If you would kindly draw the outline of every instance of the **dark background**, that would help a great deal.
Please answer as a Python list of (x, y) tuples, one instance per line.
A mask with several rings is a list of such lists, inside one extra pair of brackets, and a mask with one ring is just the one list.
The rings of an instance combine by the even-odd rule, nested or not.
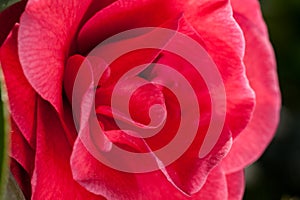
[[(277, 59), (280, 84), (282, 95), (283, 108), (281, 114), (281, 120), (279, 128), (273, 141), (263, 155), (257, 162), (246, 169), (247, 186), (245, 194), (244, 200), (300, 200), (300, 0), (261, 0), (263, 14), (269, 28), (270, 38), (274, 47)], [(0, 137), (0, 159), (3, 154), (2, 148), (3, 142), (2, 137)], [(0, 119), (1, 134), (3, 126), (1, 118)], [(0, 171), (2, 164), (0, 161)]]
[(244, 200), (300, 200), (300, 0), (262, 0), (261, 3), (263, 14), (269, 28), (270, 38), (275, 50), (277, 59), (279, 78), (282, 95), (283, 107), (281, 113), (281, 121), (277, 132), (275, 138), (264, 154), (258, 162), (246, 169), (247, 185)]

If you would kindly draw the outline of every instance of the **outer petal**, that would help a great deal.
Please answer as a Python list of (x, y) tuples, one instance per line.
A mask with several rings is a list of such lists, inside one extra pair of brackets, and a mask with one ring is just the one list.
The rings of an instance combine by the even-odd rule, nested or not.
[(19, 48), (19, 55), (21, 64), (23, 68), (24, 72), (30, 83), (40, 96), (51, 103), (57, 111), (61, 112), (62, 106), (62, 82), (64, 70), (65, 58), (69, 53), (71, 43), (83, 15), (90, 4), (90, 0), (85, 1), (73, 0), (56, 1), (48, 0), (35, 1), (33, 0), (28, 2), (25, 12), (22, 16), (20, 21)]
[[(190, 1), (185, 4), (185, 10), (184, 14), (186, 21), (186, 27), (183, 26), (181, 31), (197, 40), (200, 44), (204, 43), (204, 47), (217, 65), (224, 81), (227, 97), (227, 117), (228, 125), (232, 133), (233, 137), (237, 136), (246, 126), (250, 119), (254, 105), (254, 94), (246, 77), (245, 71), (245, 67), (243, 64), (243, 59), (245, 47), (245, 43), (242, 32), (234, 19), (233, 19), (231, 6), (228, 0), (223, 0), (213, 1), (209, 0), (201, 1)], [(190, 30), (192, 26), (193, 31)]]
[(224, 173), (220, 168), (221, 167), (216, 167), (216, 168), (212, 170), (212, 171), (209, 175), (205, 184), (201, 190), (193, 196), (191, 197), (195, 197), (191, 199), (206, 200), (224, 200), (228, 199), (228, 193), (227, 188), (226, 177)]
[(227, 185), (228, 189), (228, 200), (240, 200), (244, 197), (243, 196), (245, 186), (244, 171), (240, 170), (242, 171), (235, 172), (230, 174), (226, 174)]
[(11, 121), (12, 127), (11, 138), (10, 157), (14, 159), (16, 161), (23, 167), (30, 177), (31, 177), (33, 172), (34, 166), (34, 162), (35, 152), (29, 145), (18, 128), (14, 121), (13, 120)]
[(12, 118), (11, 121), (12, 131), (10, 137), (11, 142), (10, 149), (10, 168), (12, 173), (19, 185), (26, 198), (29, 199), (31, 195), (31, 189), (30, 180), (32, 176), (34, 167), (35, 152), (32, 149), (22, 134), (13, 120)]
[[(157, 194), (149, 195), (147, 198), (147, 195), (143, 194), (144, 185), (139, 185), (137, 180), (134, 174), (126, 173), (117, 171), (106, 166), (97, 160), (90, 154), (82, 143), (79, 137), (75, 143), (74, 148), (72, 153), (71, 162), (72, 171), (74, 179), (80, 183), (84, 187), (89, 191), (95, 194), (102, 195), (108, 199), (118, 199), (122, 200), (129, 199), (140, 199), (143, 197), (147, 199), (152, 199)], [(145, 182), (146, 185), (146, 179)]]
[(262, 14), (260, 10), (260, 5), (258, 0), (246, 0), (242, 1), (238, 0), (230, 0), (231, 4), (235, 13), (242, 15), (255, 24), (261, 33), (267, 36), (268, 34), (267, 28), (263, 20), (262, 19)]
[(72, 149), (63, 130), (57, 114), (50, 104), (40, 99), (38, 102), (38, 115), (37, 132), (39, 133), (37, 136), (37, 145), (34, 174), (31, 181), (32, 187), (32, 199), (104, 199), (100, 196), (97, 196), (90, 193), (83, 188), (76, 182), (73, 180), (69, 162)]
[(18, 58), (17, 39), (18, 30), (18, 26), (15, 27), (10, 35), (3, 45), (0, 50), (0, 58), (3, 71), (7, 88), (12, 118), (13, 118), (24, 137), (33, 149), (35, 148), (35, 132), (34, 128), (35, 122), (36, 98), (36, 94), (28, 82), (24, 75)]
[(21, 15), (25, 7), (26, 3), (26, 1), (22, 1), (13, 5), (2, 12), (0, 14), (0, 46), (1, 46), (10, 32), (13, 28), (16, 22), (18, 22)]
[(262, 35), (260, 29), (247, 18), (235, 12), (235, 18), (243, 30), (246, 40), (246, 49), (244, 61), (247, 68), (247, 76), (250, 82), (251, 86), (254, 90), (256, 95), (256, 106), (251, 120), (246, 128), (236, 139), (229, 154), (225, 159), (223, 163), (223, 167), (228, 173), (242, 169), (257, 159), (262, 153), (274, 135), (279, 120), (280, 100), (280, 94), (276, 71), (276, 66), (274, 54), (268, 38), (264, 35)]
[(151, 172), (151, 173), (136, 174), (120, 172), (110, 168), (104, 165), (92, 157), (79, 140), (77, 140), (74, 147), (71, 164), (74, 178), (82, 185), (90, 191), (94, 193), (103, 195), (108, 199), (128, 200), (126, 199), (136, 200), (141, 199), (145, 200), (160, 199), (181, 200), (188, 199), (201, 199), (222, 200), (227, 199), (227, 187), (225, 174), (218, 167), (212, 170), (208, 177), (206, 182), (199, 192), (189, 197), (185, 195), (175, 188), (160, 171)]

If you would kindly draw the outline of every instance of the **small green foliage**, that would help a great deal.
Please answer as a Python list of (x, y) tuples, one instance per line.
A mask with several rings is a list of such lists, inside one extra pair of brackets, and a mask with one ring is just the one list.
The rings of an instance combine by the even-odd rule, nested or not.
[(1, 12), (10, 6), (20, 1), (21, 0), (0, 0), (0, 12)]

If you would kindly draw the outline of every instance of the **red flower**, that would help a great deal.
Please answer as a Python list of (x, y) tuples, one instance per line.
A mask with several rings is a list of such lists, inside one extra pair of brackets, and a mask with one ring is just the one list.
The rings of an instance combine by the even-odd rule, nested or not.
[[(280, 100), (274, 55), (261, 14), (258, 1), (254, 0), (241, 1), (215, 0), (194, 1), (168, 0), (126, 0), (80, 1), (74, 0), (56, 1), (44, 0), (38, 1), (31, 0), (17, 4), (0, 14), (1, 32), (0, 42), (4, 42), (1, 47), (0, 58), (9, 97), (12, 123), (11, 144), (11, 170), (28, 199), (233, 199), (242, 199), (244, 187), (243, 169), (258, 158), (272, 138), (279, 119)], [(102, 57), (93, 53), (101, 42), (123, 31), (145, 27), (157, 27), (130, 38), (118, 38), (111, 44), (119, 48), (111, 49), (104, 45), (104, 53), (121, 50), (125, 44), (147, 44), (152, 34), (170, 31), (175, 35), (156, 35), (161, 41), (159, 48), (134, 49), (109, 63)], [(138, 169), (138, 166), (149, 167), (144, 163), (135, 163), (126, 157), (112, 157), (110, 153), (119, 148), (132, 153), (150, 155), (149, 163), (155, 163), (157, 169), (135, 172), (118, 169), (113, 163), (120, 161), (122, 169)], [(147, 138), (135, 137), (145, 133), (136, 127), (147, 128), (152, 116), (159, 121), (153, 121), (152, 130), (162, 126), (156, 135)], [(182, 123), (183, 136), (171, 151), (160, 154), (156, 151), (162, 149), (176, 139)], [(202, 63), (203, 74), (199, 73), (189, 58), (197, 60), (197, 55)], [(214, 78), (212, 65), (216, 67), (222, 84), (211, 82)], [(109, 64), (98, 82), (96, 73), (103, 67)], [(194, 104), (189, 89), (193, 89), (198, 105)], [(200, 49), (191, 47), (194, 42), (204, 50), (200, 57)], [(179, 156), (167, 163), (168, 159), (178, 151)], [(117, 85), (126, 72), (125, 83)], [(109, 155), (107, 163), (101, 162), (104, 155)], [(169, 66), (177, 71), (169, 71), (161, 65)], [(192, 87), (184, 87), (181, 77)], [(195, 137), (191, 137), (192, 127), (196, 127)], [(172, 44), (178, 44), (174, 51), (169, 51)], [(219, 114), (224, 117), (217, 120), (213, 117)], [(180, 57), (180, 48), (187, 57)], [(125, 115), (128, 107), (131, 116)], [(159, 109), (155, 110), (153, 105), (159, 105)], [(19, 23), (15, 23), (20, 14)]]

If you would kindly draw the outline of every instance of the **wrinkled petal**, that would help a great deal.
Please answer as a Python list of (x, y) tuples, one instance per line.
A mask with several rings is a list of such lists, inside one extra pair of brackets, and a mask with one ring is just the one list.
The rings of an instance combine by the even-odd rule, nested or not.
[(33, 149), (35, 149), (35, 140), (36, 136), (34, 126), (35, 126), (36, 100), (37, 96), (35, 92), (31, 86), (28, 82), (23, 73), (18, 57), (17, 40), (18, 30), (18, 26), (17, 24), (3, 45), (0, 50), (0, 58), (3, 71), (8, 94), (9, 100), (10, 109), (12, 117), (16, 123), (24, 137)]
[(21, 64), (25, 75), (34, 89), (35, 89), (40, 96), (51, 103), (59, 113), (62, 113), (62, 82), (64, 70), (65, 59), (69, 52), (71, 43), (76, 32), (83, 15), (90, 4), (90, 0), (86, 1), (61, 1), (43, 0), (41, 1), (29, 1), (26, 7), (26, 9), (20, 20), (20, 29), (18, 38), (19, 54)]
[(247, 76), (256, 95), (256, 106), (251, 121), (243, 132), (238, 136), (234, 142), (230, 152), (223, 162), (223, 167), (227, 173), (233, 172), (242, 169), (259, 158), (273, 137), (279, 121), (280, 99), (280, 94), (276, 71), (276, 66), (274, 54), (268, 38), (264, 35), (262, 35), (259, 29), (247, 18), (236, 13), (235, 12), (235, 17), (244, 32), (246, 40), (246, 49), (244, 61), (247, 68)]

